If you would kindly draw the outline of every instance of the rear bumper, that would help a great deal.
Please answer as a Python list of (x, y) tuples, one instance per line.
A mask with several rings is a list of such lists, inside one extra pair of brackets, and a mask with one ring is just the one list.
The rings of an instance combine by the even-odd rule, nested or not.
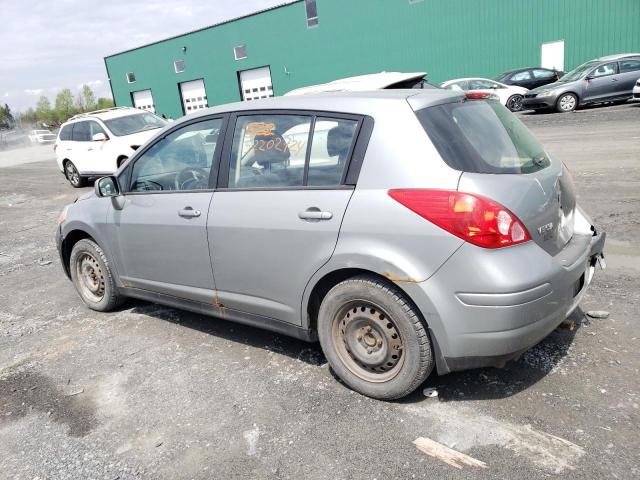
[(593, 277), (597, 258), (601, 256), (606, 235), (602, 233), (596, 236), (575, 235), (564, 250), (553, 258), (533, 242), (497, 250), (487, 250), (465, 243), (433, 277), (424, 282), (402, 285), (423, 313), (428, 324), (435, 350), (438, 372), (442, 374), (457, 370), (498, 365), (519, 355), (545, 338), (577, 307)]

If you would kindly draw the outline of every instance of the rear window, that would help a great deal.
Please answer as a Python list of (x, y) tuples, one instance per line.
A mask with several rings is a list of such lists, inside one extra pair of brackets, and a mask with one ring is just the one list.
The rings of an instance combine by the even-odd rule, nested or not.
[(511, 174), (532, 173), (547, 167), (550, 162), (542, 146), (529, 130), (508, 110), (497, 101), (469, 100), (468, 101), (444, 104), (425, 108), (416, 112), (418, 119), (438, 151), (447, 164), (457, 170), (476, 173)]
[(63, 126), (59, 134), (59, 137), (61, 141), (70, 141), (72, 138), (72, 124), (67, 125)]

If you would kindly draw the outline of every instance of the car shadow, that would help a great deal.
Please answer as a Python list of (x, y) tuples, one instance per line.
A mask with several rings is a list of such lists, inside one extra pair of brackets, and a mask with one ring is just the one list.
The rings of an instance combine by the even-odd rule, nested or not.
[(423, 389), (434, 388), (438, 391), (438, 399), (443, 402), (504, 399), (519, 393), (531, 387), (550, 373), (564, 369), (564, 362), (579, 328), (590, 323), (579, 306), (568, 318), (568, 319), (538, 344), (523, 353), (519, 359), (509, 362), (502, 368), (491, 367), (451, 373), (440, 377), (433, 372), (418, 390), (399, 401), (403, 403), (415, 403), (432, 400), (424, 396)]
[(326, 364), (326, 359), (318, 343), (310, 343), (270, 331), (225, 320), (219, 317), (211, 317), (135, 299), (129, 299), (122, 310), (129, 310), (133, 313), (145, 315), (218, 337), (229, 341), (262, 349), (287, 356), (315, 366), (320, 366)]

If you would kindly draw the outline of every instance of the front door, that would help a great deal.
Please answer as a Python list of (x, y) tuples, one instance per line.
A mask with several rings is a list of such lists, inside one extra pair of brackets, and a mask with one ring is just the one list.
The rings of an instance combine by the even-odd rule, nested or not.
[(223, 118), (211, 118), (191, 123), (172, 131), (157, 141), (135, 158), (128, 183), (120, 209), (114, 201), (107, 224), (113, 225), (113, 236), (117, 242), (120, 278), (126, 286), (211, 304), (215, 297), (215, 287), (210, 260), (206, 228), (207, 216), (212, 196), (211, 178), (216, 176), (220, 142), (216, 141), (223, 125)]
[(342, 219), (353, 191), (352, 187), (344, 185), (344, 178), (360, 119), (352, 116), (274, 113), (240, 115), (228, 135), (221, 165), (220, 185), (214, 194), (209, 214), (208, 233), (219, 301), (226, 307), (244, 312), (273, 318), (301, 326), (300, 310), (304, 288), (314, 273), (329, 260), (335, 247)]
[(617, 61), (605, 64), (601, 65), (592, 71), (585, 80), (587, 83), (585, 90), (584, 100), (591, 102), (605, 100), (617, 95), (619, 80)]

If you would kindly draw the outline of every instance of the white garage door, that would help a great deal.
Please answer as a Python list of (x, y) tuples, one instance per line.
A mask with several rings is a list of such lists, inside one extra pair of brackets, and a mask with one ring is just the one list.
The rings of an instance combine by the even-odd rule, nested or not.
[(180, 87), (183, 103), (183, 108), (186, 115), (196, 110), (203, 109), (208, 107), (207, 97), (205, 89), (204, 81), (201, 79), (187, 82), (180, 83)]
[(151, 90), (143, 90), (143, 91), (132, 92), (133, 103), (134, 107), (140, 109), (149, 111), (155, 114), (155, 106), (154, 104)]
[(273, 97), (273, 91), (270, 70), (268, 66), (254, 69), (242, 71), (240, 73), (240, 86), (242, 93), (242, 99), (246, 101), (255, 99)]
[(564, 40), (543, 43), (541, 47), (541, 67), (550, 69), (554, 69), (564, 71)]

